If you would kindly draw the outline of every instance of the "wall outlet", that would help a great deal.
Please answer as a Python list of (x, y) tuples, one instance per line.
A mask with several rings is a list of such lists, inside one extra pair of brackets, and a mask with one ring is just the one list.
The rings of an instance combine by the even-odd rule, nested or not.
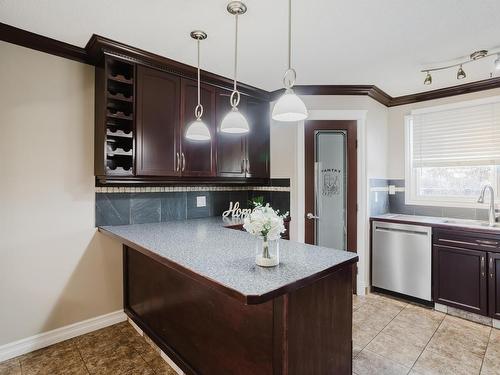
[(196, 200), (197, 207), (206, 207), (206, 196), (198, 196), (197, 195)]
[(388, 194), (391, 195), (395, 195), (396, 193), (396, 186), (394, 185), (389, 185), (388, 188)]

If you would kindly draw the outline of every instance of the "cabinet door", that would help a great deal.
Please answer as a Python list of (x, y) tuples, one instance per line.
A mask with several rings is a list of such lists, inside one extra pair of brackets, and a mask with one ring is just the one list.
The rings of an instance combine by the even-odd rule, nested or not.
[(489, 288), (489, 312), (491, 317), (496, 319), (500, 319), (500, 253), (488, 253), (488, 261), (489, 267), (488, 272)]
[(216, 123), (215, 120), (215, 89), (207, 85), (201, 85), (201, 102), (203, 106), (203, 113), (202, 120), (208, 126), (211, 136), (211, 141), (194, 141), (185, 138), (185, 133), (190, 123), (195, 120), (194, 110), (197, 105), (197, 83), (194, 81), (183, 79), (181, 84), (182, 88), (181, 136), (181, 154), (182, 158), (181, 167), (182, 175), (187, 176), (215, 176), (215, 165)]
[(433, 245), (433, 252), (434, 301), (446, 305), (484, 315), (487, 315), (487, 286), (486, 263), (487, 253), (483, 251), (479, 251), (448, 246)]
[(143, 176), (178, 176), (178, 145), (180, 97), (180, 78), (164, 72), (146, 67), (138, 66), (137, 71), (137, 87), (136, 150), (136, 174)]
[(257, 178), (269, 178), (270, 133), (269, 103), (255, 98), (246, 98), (246, 104), (245, 113), (249, 123), (250, 131), (247, 136), (246, 151), (246, 176)]
[[(223, 177), (245, 177), (244, 167), (245, 151), (245, 135), (223, 133), (220, 130), (221, 122), (225, 116), (231, 109), (229, 101), (230, 95), (230, 91), (221, 90), (217, 90), (216, 107), (217, 137), (217, 175)], [(239, 107), (241, 111), (244, 103), (241, 103)]]

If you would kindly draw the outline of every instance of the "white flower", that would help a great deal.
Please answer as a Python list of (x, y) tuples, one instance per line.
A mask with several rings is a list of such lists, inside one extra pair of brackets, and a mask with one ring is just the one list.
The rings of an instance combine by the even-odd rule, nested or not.
[(280, 238), (280, 234), (285, 231), (283, 220), (288, 214), (283, 215), (279, 215), (278, 211), (273, 210), (267, 203), (266, 206), (258, 206), (254, 208), (250, 215), (245, 218), (243, 226), (245, 230), (253, 235), (268, 239), (269, 240), (275, 240)]

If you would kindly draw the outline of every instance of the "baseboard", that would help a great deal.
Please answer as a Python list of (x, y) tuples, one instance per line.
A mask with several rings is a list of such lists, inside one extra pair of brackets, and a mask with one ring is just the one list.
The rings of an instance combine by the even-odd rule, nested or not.
[(120, 322), (127, 320), (127, 316), (122, 310), (114, 312), (79, 322), (53, 330), (39, 334), (0, 346), (0, 362), (7, 360), (11, 358), (37, 350), (71, 338), (91, 332)]

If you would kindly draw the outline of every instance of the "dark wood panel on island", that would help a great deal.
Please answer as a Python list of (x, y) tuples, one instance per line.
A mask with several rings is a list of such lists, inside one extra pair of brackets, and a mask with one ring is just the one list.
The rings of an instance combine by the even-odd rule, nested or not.
[(351, 332), (352, 316), (352, 265), (347, 265), (304, 287), (260, 304), (247, 305), (183, 274), (129, 247), (124, 246), (124, 278), (125, 312), (168, 355), (188, 374), (257, 374), (261, 375), (296, 374), (351, 374), (352, 358), (352, 336)]

